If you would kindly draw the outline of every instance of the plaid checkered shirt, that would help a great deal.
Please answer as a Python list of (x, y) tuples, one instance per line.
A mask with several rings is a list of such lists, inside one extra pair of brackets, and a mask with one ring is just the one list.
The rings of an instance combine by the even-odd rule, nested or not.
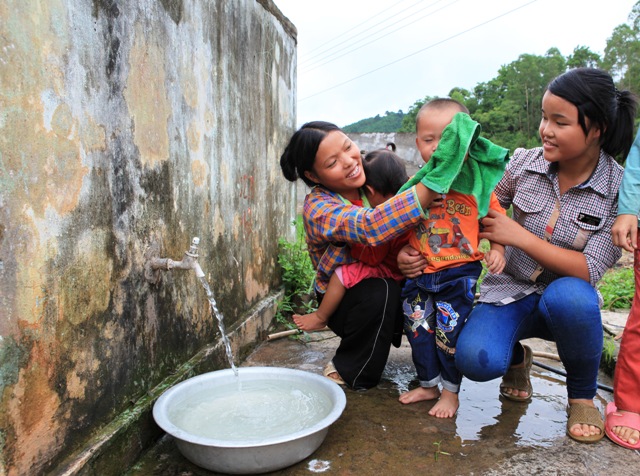
[[(605, 272), (621, 258), (621, 251), (612, 243), (611, 228), (617, 214), (618, 191), (624, 171), (611, 156), (601, 151), (598, 163), (592, 175), (586, 182), (572, 188), (560, 195), (557, 174), (557, 165), (544, 160), (542, 147), (528, 150), (519, 149), (515, 151), (495, 192), (501, 205), (506, 209), (513, 205), (513, 218), (529, 231), (543, 239), (557, 200), (560, 212), (550, 238), (550, 243), (559, 247), (582, 252), (585, 256), (590, 276), (590, 283), (594, 288)], [(531, 277), (538, 264), (523, 251), (507, 245), (505, 255), (507, 265), (501, 275), (487, 274), (483, 280), (479, 301), (497, 304), (508, 304), (534, 292), (541, 294), (547, 285), (560, 276), (545, 269), (533, 283)]]
[(361, 207), (347, 203), (339, 195), (321, 186), (315, 186), (305, 198), (303, 208), (303, 218), (308, 249), (313, 265), (317, 271), (315, 284), (317, 292), (324, 293), (336, 267), (356, 261), (351, 255), (348, 245), (356, 243), (371, 246), (389, 242), (415, 226), (426, 217), (415, 194), (415, 186), (373, 209)]

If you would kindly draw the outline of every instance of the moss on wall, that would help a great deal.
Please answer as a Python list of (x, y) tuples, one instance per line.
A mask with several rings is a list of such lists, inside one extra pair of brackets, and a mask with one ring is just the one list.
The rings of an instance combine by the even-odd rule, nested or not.
[[(0, 5), (0, 277), (0, 474), (37, 474), (54, 468), (64, 457), (81, 447), (97, 429), (111, 421), (203, 348), (221, 339), (205, 297), (193, 273), (180, 271), (165, 272), (156, 284), (145, 280), (145, 263), (153, 256), (180, 260), (195, 235), (201, 237), (200, 260), (230, 330), (239, 329), (254, 340), (260, 329), (244, 322), (254, 307), (270, 296), (280, 283), (276, 263), (277, 240), (291, 231), (293, 189), (279, 174), (278, 156), (295, 125), (295, 31), (270, 1), (239, 0), (234, 2), (143, 0), (137, 2), (61, 0), (7, 0)], [(236, 345), (236, 351), (246, 352), (246, 343)]]

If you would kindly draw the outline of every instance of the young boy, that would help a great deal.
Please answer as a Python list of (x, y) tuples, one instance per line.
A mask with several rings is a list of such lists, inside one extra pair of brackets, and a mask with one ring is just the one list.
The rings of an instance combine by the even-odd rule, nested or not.
[[(473, 305), (477, 281), (482, 269), (481, 261), (483, 257), (492, 273), (500, 273), (505, 265), (503, 245), (492, 244), (486, 255), (478, 250), (480, 226), (479, 217), (480, 203), (504, 213), (492, 191), (504, 170), (509, 152), (483, 139), (490, 146), (474, 150), (473, 142), (478, 137), (468, 132), (478, 125), (469, 118), (467, 108), (457, 101), (448, 98), (431, 100), (421, 108), (416, 118), (416, 145), (425, 163), (429, 162), (440, 144), (438, 159), (445, 163), (457, 154), (457, 167), (470, 166), (463, 171), (467, 176), (467, 187), (483, 179), (474, 175), (484, 164), (486, 159), (493, 163), (491, 186), (480, 193), (483, 197), (457, 191), (455, 181), (443, 197), (442, 206), (429, 208), (428, 217), (409, 235), (409, 244), (422, 253), (428, 263), (421, 276), (406, 281), (402, 291), (403, 307), (405, 315), (405, 332), (412, 347), (412, 356), (421, 386), (402, 394), (398, 400), (404, 404), (427, 400), (439, 399), (428, 414), (440, 418), (453, 417), (459, 405), (458, 395), (462, 376), (455, 366), (455, 348), (458, 334)], [(445, 140), (442, 133), (453, 121)], [(481, 158), (471, 167), (471, 161)]]

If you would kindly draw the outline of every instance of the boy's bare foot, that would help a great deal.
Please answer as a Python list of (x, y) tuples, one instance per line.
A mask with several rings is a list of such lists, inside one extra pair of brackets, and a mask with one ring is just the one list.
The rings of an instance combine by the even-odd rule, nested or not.
[(399, 396), (399, 401), (404, 404), (408, 404), (428, 400), (432, 400), (436, 399), (440, 397), (440, 392), (437, 386), (435, 387), (426, 388), (424, 387), (419, 387), (412, 390), (404, 393)]
[(317, 312), (314, 312), (309, 314), (304, 315), (300, 315), (294, 314), (293, 319), (298, 328), (304, 331), (313, 331), (322, 329), (326, 327), (327, 321), (320, 316)]
[(454, 416), (459, 406), (459, 401), (458, 394), (449, 391), (444, 388), (438, 401), (431, 409), (428, 413), (432, 416), (439, 418), (450, 418)]

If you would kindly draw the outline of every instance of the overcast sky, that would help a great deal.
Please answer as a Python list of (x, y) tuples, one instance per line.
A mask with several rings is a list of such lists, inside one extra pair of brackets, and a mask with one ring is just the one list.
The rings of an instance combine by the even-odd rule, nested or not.
[(636, 0), (322, 0), (273, 0), (281, 12), (293, 22), (298, 31), (298, 127), (309, 120), (325, 120), (344, 126), (365, 118), (400, 110), (407, 112), (414, 102), (427, 96), (446, 96), (454, 86), (472, 89), (477, 84), (495, 78), (500, 67), (514, 61), (522, 54), (544, 55), (549, 48), (557, 47), (565, 58), (578, 46), (585, 46), (603, 56), (607, 40), (616, 26), (626, 22)]

